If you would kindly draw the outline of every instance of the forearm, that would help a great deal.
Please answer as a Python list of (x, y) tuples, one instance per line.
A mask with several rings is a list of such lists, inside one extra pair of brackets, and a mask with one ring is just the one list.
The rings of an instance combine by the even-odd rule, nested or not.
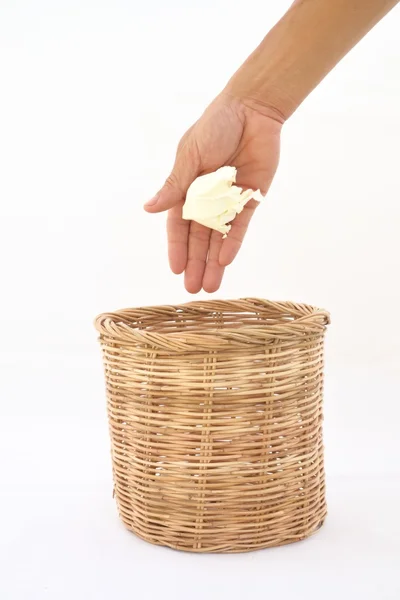
[(306, 97), (353, 46), (386, 14), (397, 4), (399, 0), (296, 0), (284, 16), (270, 32), (228, 83), (225, 91), (250, 102), (256, 102), (275, 110), (285, 119), (291, 115)]

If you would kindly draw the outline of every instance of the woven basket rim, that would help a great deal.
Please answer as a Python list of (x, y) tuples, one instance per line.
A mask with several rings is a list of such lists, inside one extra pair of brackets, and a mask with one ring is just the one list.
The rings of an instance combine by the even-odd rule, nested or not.
[[(204, 300), (175, 305), (159, 305), (119, 310), (98, 315), (94, 325), (101, 336), (132, 344), (142, 344), (171, 351), (187, 351), (195, 347), (210, 347), (210, 350), (231, 345), (264, 344), (267, 338), (280, 339), (296, 336), (302, 337), (306, 334), (322, 334), (330, 322), (330, 315), (327, 311), (304, 303), (282, 302), (275, 302), (257, 298), (243, 298), (236, 300)], [(234, 312), (235, 314), (248, 313), (267, 314), (270, 310), (275, 317), (282, 315), (282, 322), (253, 324), (242, 324), (238, 327), (211, 327), (207, 330), (195, 331), (182, 329), (169, 332), (158, 331), (156, 326), (150, 330), (141, 328), (139, 321), (147, 320), (150, 326), (152, 317), (165, 317), (165, 321), (180, 314), (197, 316), (209, 314)]]

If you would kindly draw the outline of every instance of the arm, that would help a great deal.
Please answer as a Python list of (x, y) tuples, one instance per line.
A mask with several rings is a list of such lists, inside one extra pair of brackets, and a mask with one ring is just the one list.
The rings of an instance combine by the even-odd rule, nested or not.
[(226, 91), (236, 97), (273, 108), (286, 120), (307, 96), (318, 84), (376, 23), (397, 4), (399, 0), (296, 0), (286, 14), (269, 33), (228, 83)]
[(198, 175), (214, 171), (225, 164), (237, 167), (237, 185), (267, 193), (278, 165), (281, 128), (284, 122), (323, 78), (356, 43), (396, 4), (397, 0), (297, 0), (231, 79), (224, 90), (211, 104), (200, 118), (186, 133), (179, 144), (173, 169), (161, 190), (145, 206), (150, 214), (168, 210), (168, 234), (170, 267), (175, 274), (185, 272), (185, 284), (188, 291), (196, 293), (203, 289), (212, 293), (219, 288), (225, 267), (231, 263), (239, 250), (257, 203), (252, 199), (234, 220), (227, 239), (222, 240), (222, 235), (193, 221), (189, 222), (182, 219), (182, 208), (188, 187)]

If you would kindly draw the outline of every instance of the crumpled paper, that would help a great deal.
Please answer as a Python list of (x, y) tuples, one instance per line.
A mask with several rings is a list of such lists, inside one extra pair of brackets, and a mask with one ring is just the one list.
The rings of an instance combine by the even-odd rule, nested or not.
[(235, 185), (237, 171), (235, 167), (225, 166), (214, 172), (198, 177), (191, 185), (188, 190), (182, 213), (183, 219), (192, 220), (207, 227), (221, 232), (225, 239), (231, 228), (230, 222), (239, 214), (250, 199), (254, 199), (259, 202), (264, 200), (260, 190), (254, 191), (250, 189), (245, 191)]

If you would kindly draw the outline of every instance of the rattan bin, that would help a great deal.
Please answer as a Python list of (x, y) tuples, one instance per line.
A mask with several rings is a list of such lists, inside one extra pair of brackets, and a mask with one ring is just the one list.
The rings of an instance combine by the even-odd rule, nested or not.
[(191, 552), (242, 552), (299, 541), (315, 532), (323, 523), (326, 513), (322, 435), (323, 365), (324, 334), (330, 317), (327, 312), (307, 305), (254, 299), (235, 301), (205, 301), (176, 306), (162, 306), (123, 310), (100, 315), (96, 320), (104, 360), (115, 494), (121, 519), (128, 528), (149, 542)]

